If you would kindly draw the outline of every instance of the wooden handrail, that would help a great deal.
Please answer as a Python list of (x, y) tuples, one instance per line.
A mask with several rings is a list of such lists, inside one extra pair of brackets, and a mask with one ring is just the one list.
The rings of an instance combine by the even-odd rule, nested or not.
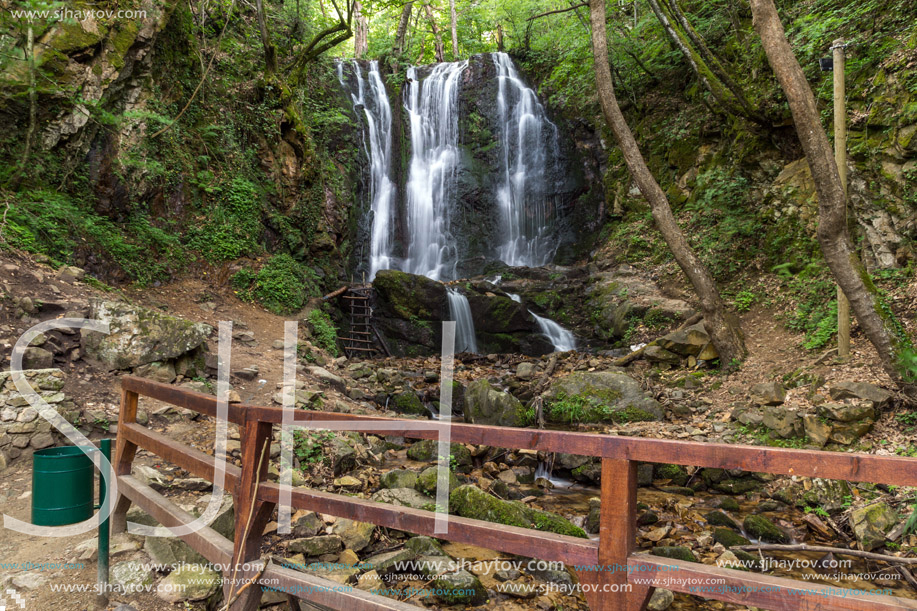
[[(654, 462), (912, 486), (917, 486), (917, 459), (874, 455), (706, 443), (429, 421), (416, 431), (417, 420), (298, 410), (286, 416), (295, 425), (317, 428), (329, 420), (346, 429), (347, 423), (359, 424), (360, 433), (394, 434), (417, 439), (436, 439), (446, 427), (453, 442), (594, 456), (602, 458), (601, 503), (599, 542), (450, 515), (447, 533), (435, 533), (435, 513), (299, 487), (291, 491), (291, 506), (458, 542), (470, 543), (509, 553), (573, 565), (592, 610), (643, 609), (655, 587), (767, 609), (917, 609), (917, 601), (884, 595), (859, 594), (841, 588), (635, 553), (637, 462)], [(137, 447), (145, 448), (198, 476), (213, 480), (214, 458), (135, 423), (139, 394), (216, 417), (219, 405), (215, 397), (132, 376), (123, 377), (115, 468), (123, 487), (112, 519), (113, 529), (123, 529), (125, 512), (132, 501), (169, 527), (191, 519), (167, 499), (131, 477), (130, 468)], [(225, 462), (226, 489), (233, 492), (236, 511), (235, 543), (226, 541), (207, 529), (182, 538), (214, 563), (256, 563), (263, 528), (280, 500), (280, 485), (254, 476), (260, 451), (272, 440), (272, 425), (285, 423), (282, 407), (227, 404), (226, 419), (241, 426), (242, 469)], [(267, 566), (260, 575), (262, 582), (271, 576), (296, 597), (342, 609), (417, 609), (411, 605), (354, 590), (348, 594), (316, 587), (340, 585), (281, 567)], [(261, 597), (257, 587), (252, 587), (232, 604), (231, 611), (254, 611)], [(253, 516), (247, 540), (242, 537), (249, 515)], [(252, 567), (236, 579), (257, 577)]]

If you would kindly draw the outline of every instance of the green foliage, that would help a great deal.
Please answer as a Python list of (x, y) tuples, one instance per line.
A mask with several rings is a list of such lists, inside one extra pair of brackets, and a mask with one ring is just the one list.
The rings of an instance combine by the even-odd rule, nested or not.
[(139, 211), (133, 213), (121, 228), (107, 218), (97, 214), (88, 206), (71, 198), (65, 194), (53, 191), (36, 190), (16, 194), (7, 215), (2, 237), (13, 246), (30, 252), (46, 254), (56, 262), (77, 263), (77, 256), (96, 254), (122, 270), (134, 281), (142, 285), (168, 278), (181, 267), (185, 252), (177, 238), (168, 231), (152, 223), (149, 217)]
[(273, 312), (280, 314), (292, 313), (302, 309), (308, 299), (319, 295), (319, 291), (316, 283), (317, 279), (313, 271), (305, 265), (294, 260), (289, 254), (279, 254), (271, 257), (258, 273), (255, 279), (252, 294), (257, 301)]
[(293, 432), (293, 451), (299, 462), (301, 470), (306, 471), (313, 465), (324, 462), (327, 456), (324, 446), (333, 439), (334, 434), (330, 431), (297, 430)]
[(733, 305), (738, 312), (746, 312), (750, 310), (753, 304), (757, 302), (757, 296), (753, 291), (743, 290), (737, 293), (733, 301)]
[(262, 203), (257, 187), (247, 179), (236, 177), (227, 184), (216, 189), (216, 203), (206, 213), (205, 220), (199, 227), (190, 229), (189, 246), (201, 252), (211, 263), (236, 259), (246, 255), (253, 255), (260, 251), (261, 217)]
[(313, 331), (316, 344), (334, 356), (338, 356), (337, 337), (337, 329), (326, 312), (319, 309), (314, 309), (309, 314), (308, 319)]

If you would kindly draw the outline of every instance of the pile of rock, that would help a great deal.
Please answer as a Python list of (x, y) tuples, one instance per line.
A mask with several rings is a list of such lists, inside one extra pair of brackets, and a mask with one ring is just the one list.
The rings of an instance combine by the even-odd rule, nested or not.
[(648, 361), (665, 366), (677, 366), (686, 365), (693, 368), (699, 364), (718, 358), (718, 354), (701, 322), (679, 330), (675, 331), (664, 336), (645, 348), (644, 356)]
[[(33, 408), (15, 387), (11, 372), (0, 372), (0, 467), (5, 466), (6, 462), (20, 457), (24, 452), (49, 447), (57, 444), (61, 437), (48, 421), (40, 417), (37, 410)], [(64, 384), (64, 373), (58, 369), (24, 370), (24, 377), (41, 398), (69, 422), (76, 424), (80, 417), (80, 410), (61, 390)]]

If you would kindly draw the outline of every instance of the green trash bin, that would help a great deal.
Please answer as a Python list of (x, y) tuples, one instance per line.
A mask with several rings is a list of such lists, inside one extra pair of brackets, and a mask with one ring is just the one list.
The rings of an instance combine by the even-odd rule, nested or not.
[(94, 513), (94, 467), (90, 454), (99, 450), (93, 446), (80, 447), (76, 446), (64, 446), (34, 451), (33, 459), (32, 497), (31, 520), (32, 524), (43, 526), (57, 526), (73, 524), (90, 519)]

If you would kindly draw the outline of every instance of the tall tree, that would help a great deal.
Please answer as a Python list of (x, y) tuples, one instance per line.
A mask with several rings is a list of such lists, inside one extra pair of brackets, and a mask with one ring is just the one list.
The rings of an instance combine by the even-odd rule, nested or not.
[(405, 39), (412, 12), (413, 2), (406, 2), (403, 6), (396, 33), (394, 50), (395, 54), (399, 56), (403, 54), (405, 50)]
[(353, 18), (354, 24), (354, 54), (356, 58), (362, 58), (368, 50), (368, 21), (362, 10), (362, 6), (359, 0), (354, 0), (354, 14)]
[(430, 0), (424, 0), (424, 7), (425, 15), (431, 27), (434, 36), (435, 48), (435, 57), (437, 62), (444, 62), (444, 49), (441, 31), (436, 22), (435, 16), (431, 5)]
[(901, 362), (912, 349), (889, 308), (882, 302), (852, 244), (847, 230), (845, 194), (831, 146), (824, 130), (811, 88), (787, 38), (773, 0), (751, 0), (754, 26), (761, 39), (768, 60), (786, 95), (801, 144), (811, 171), (819, 202), (819, 218), (817, 237), (830, 271), (846, 296), (861, 328), (876, 349), (883, 367), (888, 374), (912, 401), (917, 401), (917, 385), (902, 374)]
[(457, 26), (457, 17), (455, 0), (449, 0), (450, 6), (450, 22), (451, 28), (452, 48), (453, 60), (459, 60)]
[(597, 89), (601, 106), (607, 123), (613, 134), (631, 174), (640, 191), (649, 203), (656, 224), (679, 265), (693, 286), (699, 298), (701, 312), (704, 318), (704, 326), (718, 352), (722, 366), (728, 368), (747, 357), (747, 353), (742, 332), (736, 317), (728, 312), (712, 276), (686, 240), (672, 213), (667, 197), (650, 171), (639, 149), (638, 143), (628, 126), (618, 104), (614, 90), (607, 48), (606, 15), (605, 0), (590, 0), (590, 17), (592, 32), (592, 43)]

